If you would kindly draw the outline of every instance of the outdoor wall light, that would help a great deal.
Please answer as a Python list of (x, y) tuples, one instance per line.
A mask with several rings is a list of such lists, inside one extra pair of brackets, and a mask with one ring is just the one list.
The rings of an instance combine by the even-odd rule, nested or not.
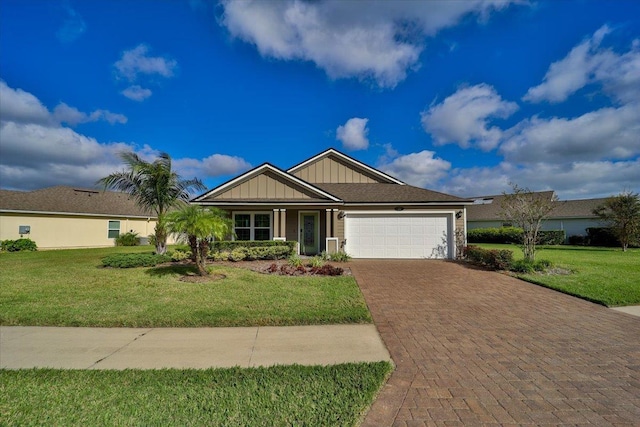
[(462, 209), (461, 211), (460, 209), (455, 215), (456, 219), (460, 219), (462, 217), (463, 213)]
[(337, 217), (337, 218), (341, 220), (342, 219), (344, 218), (345, 214), (345, 212), (343, 211), (339, 211)]
[(397, 211), (403, 211), (404, 209), (404, 207), (398, 206), (400, 207), (395, 207), (394, 210)]

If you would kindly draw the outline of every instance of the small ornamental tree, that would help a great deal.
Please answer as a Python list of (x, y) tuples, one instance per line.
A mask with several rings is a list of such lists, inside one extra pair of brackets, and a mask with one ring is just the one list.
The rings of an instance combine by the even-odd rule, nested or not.
[(181, 237), (186, 237), (191, 250), (191, 258), (196, 265), (199, 275), (204, 276), (208, 275), (205, 265), (206, 260), (209, 249), (209, 239), (213, 238), (218, 239), (223, 239), (232, 233), (232, 224), (231, 220), (227, 218), (226, 212), (218, 209), (209, 209), (196, 205), (186, 205), (180, 209), (166, 215), (167, 227), (170, 232)]
[(189, 180), (182, 179), (172, 168), (171, 157), (166, 153), (160, 153), (159, 157), (151, 163), (142, 159), (136, 154), (132, 152), (123, 152), (119, 155), (127, 167), (124, 171), (112, 173), (108, 176), (98, 180), (98, 184), (103, 185), (105, 189), (115, 190), (130, 194), (138, 206), (148, 211), (156, 213), (157, 221), (155, 229), (155, 237), (156, 253), (165, 255), (166, 249), (167, 233), (165, 215), (171, 209), (185, 204), (190, 200), (190, 190), (202, 190), (206, 188), (200, 180), (196, 178)]
[(623, 252), (627, 250), (629, 244), (637, 242), (640, 238), (640, 196), (636, 193), (628, 192), (624, 192), (616, 196), (608, 198), (605, 202), (594, 210), (593, 213), (606, 222), (620, 242), (622, 246)]
[(550, 198), (545, 197), (526, 188), (522, 188), (513, 183), (511, 194), (503, 193), (502, 209), (504, 218), (523, 230), (523, 236), (522, 247), (525, 259), (531, 262), (535, 260), (536, 245), (543, 220), (547, 218), (551, 211), (553, 210), (556, 199), (555, 195)]

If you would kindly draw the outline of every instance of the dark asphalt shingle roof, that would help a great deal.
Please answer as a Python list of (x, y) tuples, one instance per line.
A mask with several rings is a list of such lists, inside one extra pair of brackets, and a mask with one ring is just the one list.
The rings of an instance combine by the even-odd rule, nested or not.
[[(596, 218), (592, 211), (606, 200), (606, 198), (600, 198), (598, 199), (589, 199), (558, 201), (554, 202), (555, 206), (549, 216), (551, 218)], [(489, 196), (472, 197), (471, 200), (483, 201), (486, 203), (477, 203), (467, 206), (467, 221), (481, 221), (502, 220), (502, 203), (504, 195)], [(552, 199), (554, 191), (535, 192), (538, 197), (548, 199)]]
[(324, 183), (314, 185), (331, 194), (341, 199), (346, 203), (423, 203), (427, 202), (440, 203), (460, 203), (469, 202), (469, 200), (447, 194), (408, 185), (373, 183), (364, 183), (336, 184)]
[(156, 216), (140, 208), (128, 194), (118, 192), (89, 189), (81, 189), (64, 186), (56, 186), (27, 192), (22, 191), (0, 190), (0, 210), (72, 213), (87, 214), (96, 214), (120, 216)]

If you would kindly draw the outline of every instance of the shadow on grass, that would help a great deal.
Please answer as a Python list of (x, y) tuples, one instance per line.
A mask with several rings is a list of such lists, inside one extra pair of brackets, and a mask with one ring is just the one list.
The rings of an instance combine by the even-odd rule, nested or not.
[(155, 267), (147, 269), (145, 272), (147, 274), (154, 277), (160, 277), (170, 275), (179, 275), (183, 276), (188, 275), (197, 274), (197, 268), (193, 265), (183, 264), (178, 265), (171, 265)]

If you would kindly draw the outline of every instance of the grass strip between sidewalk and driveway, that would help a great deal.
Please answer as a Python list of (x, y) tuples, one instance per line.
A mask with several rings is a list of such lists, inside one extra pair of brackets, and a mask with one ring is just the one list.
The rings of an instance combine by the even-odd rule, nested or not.
[(284, 425), (333, 426), (356, 426), (393, 368), (389, 362), (371, 363), (347, 364), (322, 367), (289, 366), (196, 370), (154, 370), (90, 371), (40, 369), (9, 371), (0, 371), (0, 410), (3, 425), (33, 426), (38, 425), (92, 426), (113, 425), (200, 425), (251, 426)]
[[(625, 253), (619, 248), (586, 247), (574, 246), (542, 246), (536, 252), (536, 260), (545, 259), (550, 261), (557, 267), (568, 270), (569, 274), (527, 274), (517, 275), (521, 279), (607, 306), (615, 306), (636, 305), (640, 304), (640, 249), (630, 249)], [(523, 259), (522, 249), (515, 245), (485, 244), (476, 245), (489, 249), (506, 249), (514, 251), (514, 259)]]
[(191, 266), (175, 266), (121, 269), (101, 267), (101, 258), (111, 253), (150, 252), (150, 246), (142, 247), (119, 247), (96, 249), (82, 249), (0, 254), (0, 325), (7, 326), (156, 327), (276, 326), (287, 325), (370, 323), (371, 317), (363, 297), (353, 276), (330, 277), (301, 276), (295, 277), (262, 274), (244, 269), (213, 265), (212, 272), (226, 278), (205, 283), (192, 283), (180, 281), (180, 277), (191, 270)]

